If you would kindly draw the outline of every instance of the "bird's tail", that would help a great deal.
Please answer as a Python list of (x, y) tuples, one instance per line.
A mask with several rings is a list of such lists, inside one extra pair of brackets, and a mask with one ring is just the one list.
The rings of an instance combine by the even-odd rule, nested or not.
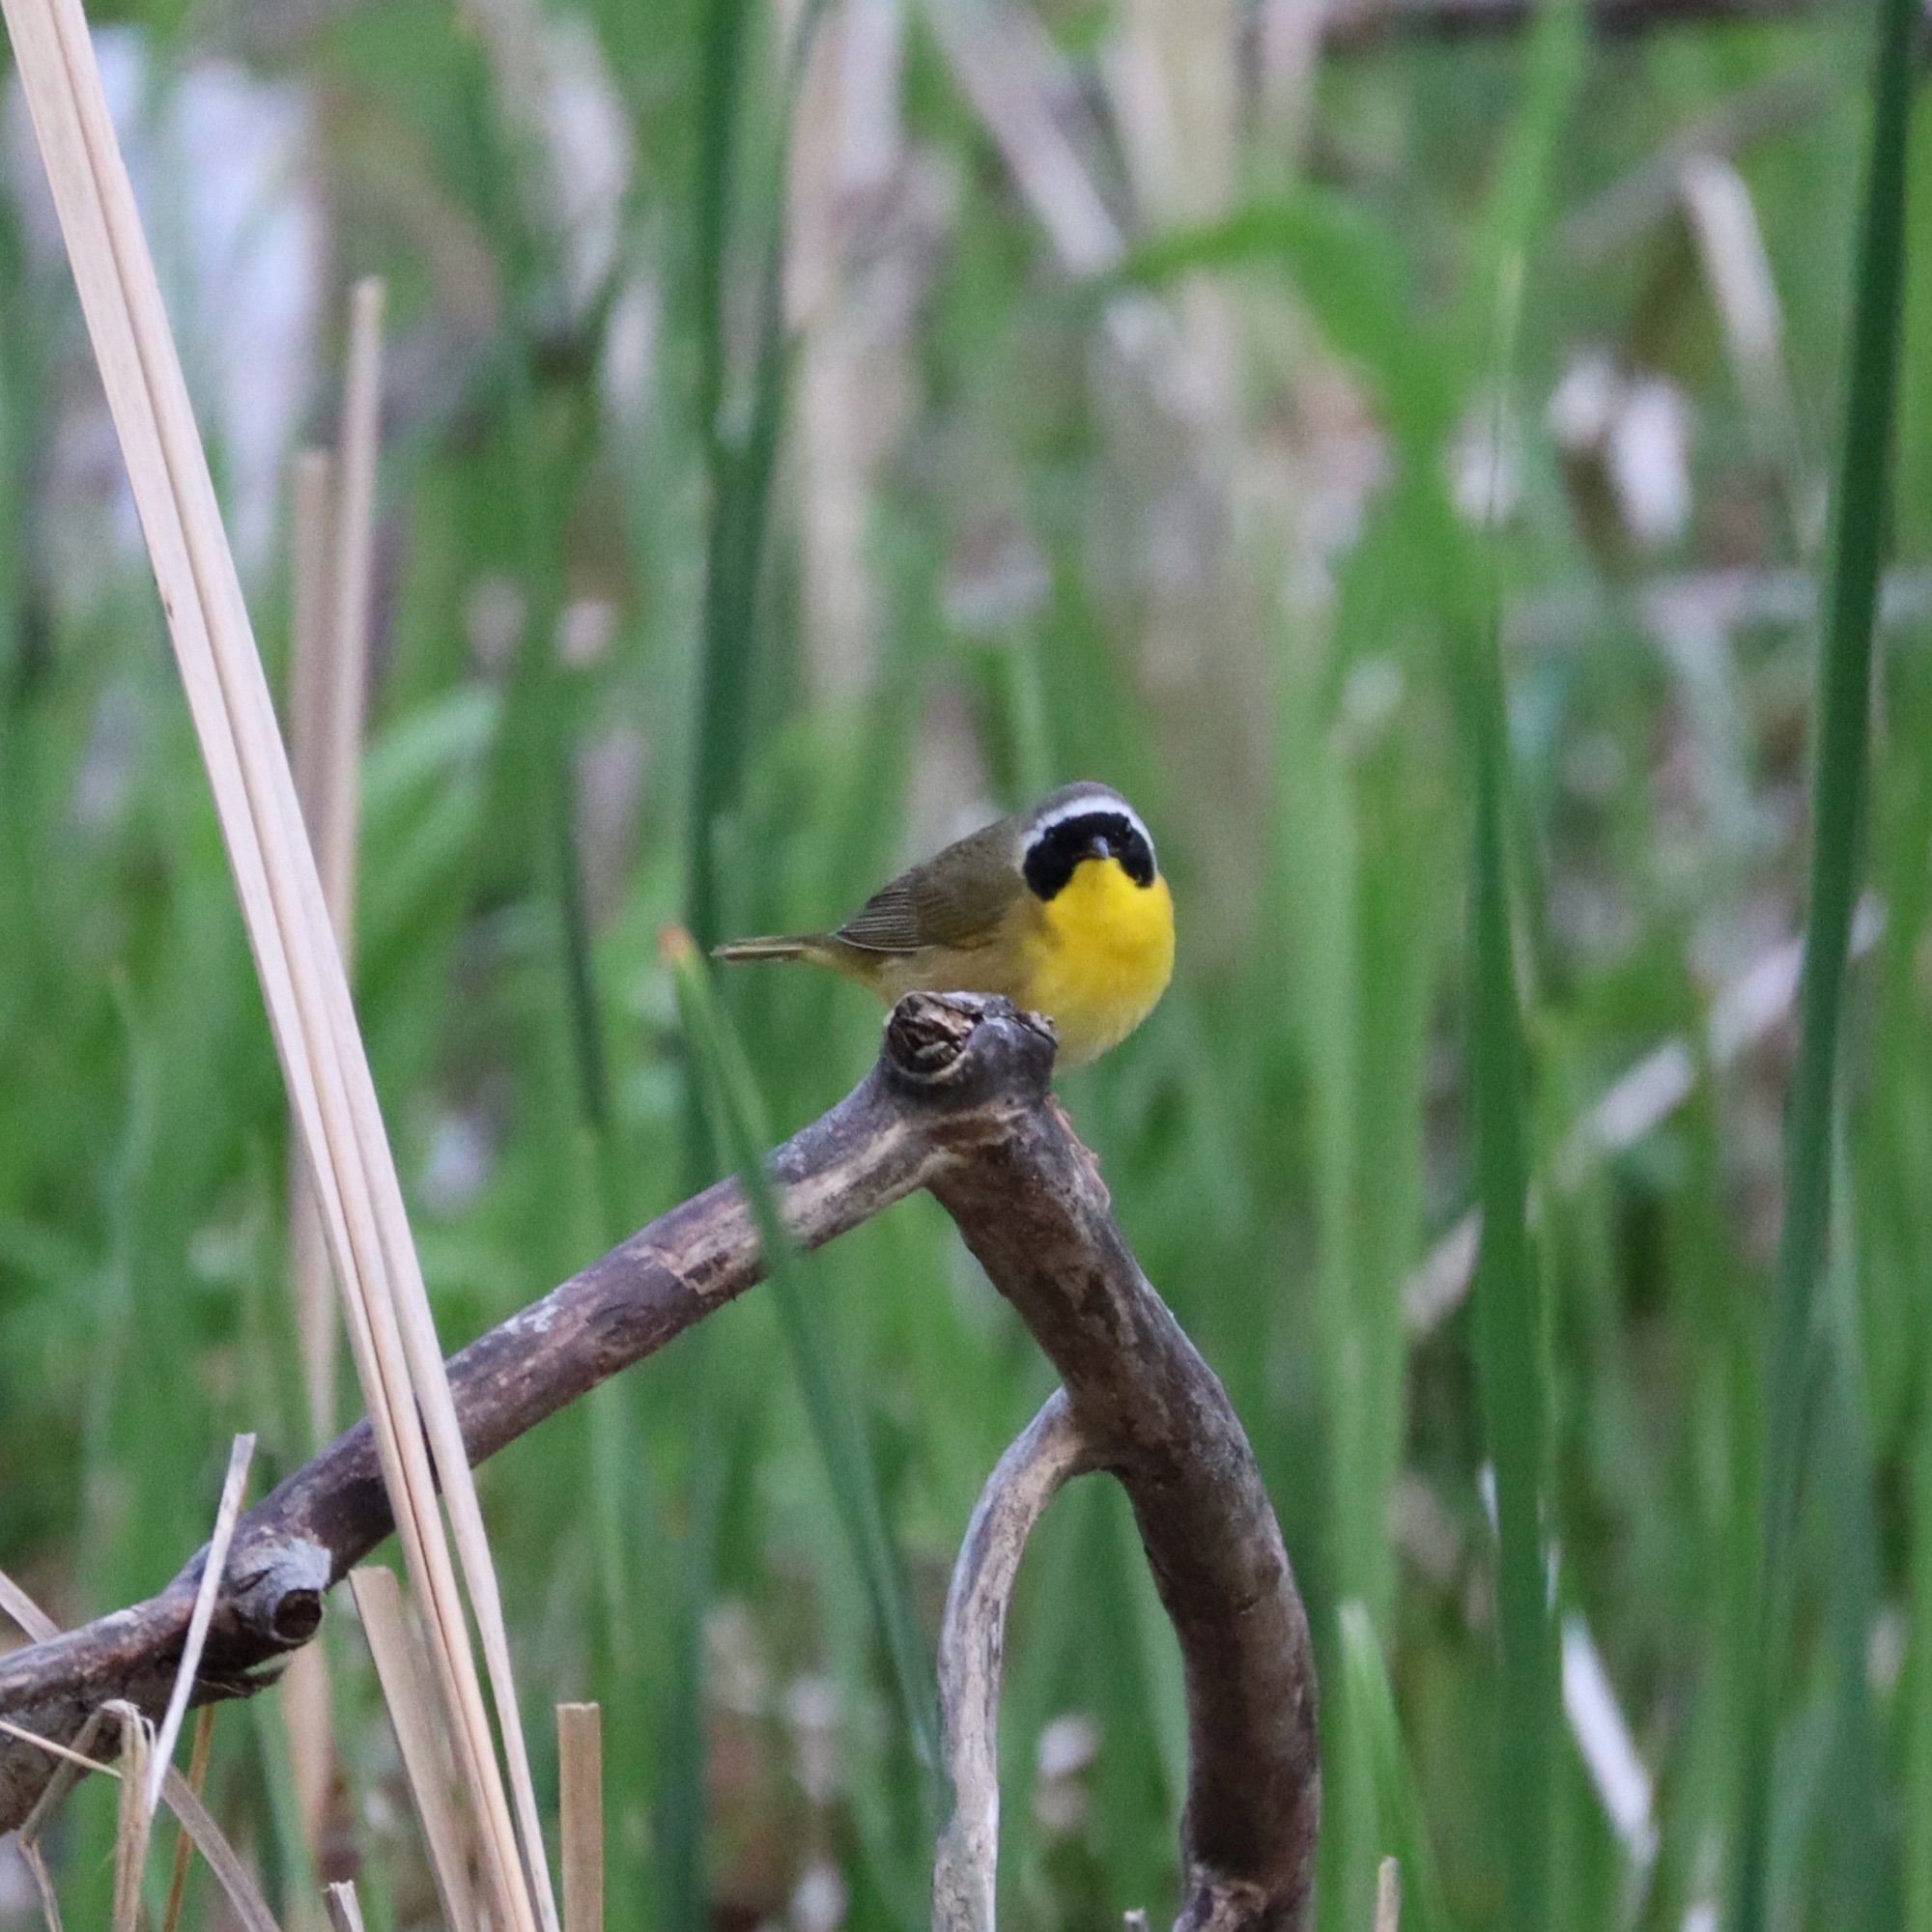
[(812, 935), (788, 935), (746, 938), (714, 947), (712, 957), (721, 960), (759, 960), (770, 959), (788, 960), (808, 957), (818, 947), (819, 941)]

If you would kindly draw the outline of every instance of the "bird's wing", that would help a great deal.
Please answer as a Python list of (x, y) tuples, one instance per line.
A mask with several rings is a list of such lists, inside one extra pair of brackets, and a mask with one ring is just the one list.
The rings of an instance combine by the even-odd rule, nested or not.
[(881, 888), (834, 936), (851, 946), (874, 952), (904, 954), (934, 947), (966, 950), (991, 940), (1017, 891), (1023, 890), (1011, 849), (1014, 835), (1010, 820), (1001, 820), (948, 847), (929, 861), (903, 873)]

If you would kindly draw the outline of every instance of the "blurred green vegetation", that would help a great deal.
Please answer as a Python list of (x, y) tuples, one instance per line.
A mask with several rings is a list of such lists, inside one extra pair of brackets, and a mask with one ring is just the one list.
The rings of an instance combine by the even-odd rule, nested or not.
[[(1283, 1516), (1324, 1665), (1323, 1932), (1368, 1927), (1378, 1858), (1403, 1855), (1409, 1926), (1709, 1927), (1752, 1818), (1770, 1925), (1932, 1931), (1932, 999), (1924, 960), (1932, 823), (1932, 248), (1909, 254), (1891, 511), (1873, 445), (1843, 442), (1876, 14), (1863, 7), (1600, 37), (1562, 0), (1519, 34), (1321, 36), (1284, 0), (619, 4), (128, 0), (112, 11), (151, 130), (213, 75), (294, 136), (280, 161), (153, 159), (145, 187), (220, 471), (241, 479), (263, 390), (326, 438), (348, 281), (385, 275), (392, 313), (356, 988), (444, 1339), (465, 1341), (744, 1154), (755, 1120), (786, 1132), (846, 1091), (872, 1057), (878, 1015), (844, 985), (749, 968), (685, 996), (719, 1112), (704, 1111), (659, 939), (827, 923), (903, 861), (1076, 775), (1121, 784), (1153, 824), (1180, 909), (1177, 983), (1139, 1036), (1064, 1089), (1143, 1261), (1234, 1394)], [(78, 319), (22, 158), (0, 209), (0, 1561), (71, 1623), (156, 1589), (204, 1537), (232, 1433), (258, 1430), (264, 1481), (307, 1453), (283, 1262), (284, 1102), (147, 566), (113, 494)], [(908, 1202), (498, 1457), (483, 1480), (526, 1703), (605, 1701), (613, 1925), (882, 1927), (923, 1918), (923, 1661), (971, 1501), (1050, 1377), (929, 1202)], [(1009, 1649), (1004, 1908), (1015, 1926), (1096, 1929), (1172, 1898), (1186, 1741), (1178, 1659), (1119, 1497), (1094, 1481), (1058, 1503), (1029, 1559)], [(1737, 1053), (1706, 1035), (1713, 999), (1804, 929), (1823, 581), (1888, 532), (1861, 869), (1835, 846), (1814, 877), (1885, 907), (1792, 1145), (1836, 1185), (1778, 1257), (1791, 1024)], [(375, 1928), (434, 1910), (370, 1672), (343, 1610), (331, 1630), (344, 1788), (326, 1870), (356, 1869)], [(213, 1806), (282, 1886), (303, 1869), (278, 1713), (217, 1727)], [(1478, 1199), (1495, 1227), (1480, 1296), (1416, 1317), (1415, 1270)], [(112, 1793), (78, 1797), (57, 1846), (71, 1923), (101, 1922)], [(196, 251), (224, 196), (308, 332), (254, 324), (247, 276)], [(1675, 1039), (1663, 1105), (1577, 1155), (1576, 1125), (1619, 1076)], [(264, 648), (280, 653), (288, 590), (274, 541), (249, 562)], [(1901, 160), (1923, 238), (1932, 120)]]

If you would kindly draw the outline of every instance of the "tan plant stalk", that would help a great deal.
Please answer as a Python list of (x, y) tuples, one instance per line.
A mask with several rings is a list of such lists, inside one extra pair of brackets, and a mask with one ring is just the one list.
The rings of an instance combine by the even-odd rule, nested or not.
[(328, 1886), (326, 1896), (328, 1918), (334, 1932), (364, 1932), (364, 1923), (355, 1887), (352, 1882), (338, 1882)]
[[(168, 1892), (161, 1923), (161, 1932), (178, 1932), (194, 1848), (190, 1834), (184, 1829), (178, 1833)], [(205, 1705), (198, 1714), (185, 1781), (198, 1801), (204, 1791), (212, 1751), (212, 1741), (216, 1705)]]
[[(555, 1915), (493, 1566), (385, 1133), (247, 615), (183, 375), (78, 0), (4, 0), (18, 68), (144, 529), (226, 841), (277, 1045), (316, 1183), (356, 1361), (409, 1562), (429, 1608), (433, 1654), (454, 1722), (466, 1785), (483, 1819), (493, 1898), (515, 1932), (554, 1931)], [(518, 1818), (514, 1825), (434, 1491), (432, 1444), (497, 1707)]]
[(1382, 1859), (1378, 1868), (1375, 1923), (1376, 1932), (1399, 1932), (1401, 1914), (1401, 1885), (1399, 1861), (1392, 1857)]
[[(360, 803), (359, 772), (369, 659), (374, 511), (380, 438), (383, 283), (365, 277), (352, 295), (347, 375), (336, 455), (305, 449), (295, 464), (291, 530), (290, 753), (298, 795), (314, 850), (328, 916), (347, 969), (353, 956)], [(336, 1428), (337, 1317), (325, 1232), (308, 1177), (298, 1159), (290, 1172), (290, 1270), (311, 1437), (319, 1447)], [(313, 1852), (320, 1855), (335, 1758), (326, 1650), (316, 1645), (294, 1660), (283, 1687), (298, 1806)]]
[(420, 1648), (397, 1577), (387, 1569), (371, 1565), (352, 1571), (350, 1581), (398, 1744), (446, 1924), (455, 1932), (465, 1932), (476, 1922), (468, 1836), (450, 1795), (451, 1772), (443, 1729), (422, 1667)]
[(605, 1924), (602, 1731), (600, 1704), (593, 1703), (561, 1703), (556, 1708), (560, 1793), (560, 1838), (562, 1857), (563, 1932), (602, 1932)]
[(112, 1923), (115, 1932), (139, 1932), (141, 1914), (141, 1883), (152, 1828), (153, 1808), (146, 1796), (153, 1767), (166, 1764), (156, 1749), (154, 1729), (146, 1716), (130, 1704), (119, 1702), (102, 1707), (121, 1723), (122, 1774), (115, 1850)]
[[(327, 767), (329, 701), (338, 683), (330, 677), (328, 602), (335, 505), (332, 458), (321, 448), (298, 453), (293, 470), (290, 541), (291, 614), (289, 675), (290, 752), (297, 791), (311, 837), (319, 842), (329, 820), (328, 797), (339, 775)], [(299, 1158), (290, 1161), (290, 1270), (311, 1437), (318, 1445), (327, 1440), (335, 1428), (337, 1321), (325, 1233), (308, 1176)], [(292, 1707), (304, 1700), (294, 1685), (289, 1687)], [(348, 958), (347, 937), (338, 922), (338, 938)]]
[(155, 1746), (144, 1800), (151, 1822), (159, 1805), (162, 1784), (184, 1720), (220, 1584), (255, 1446), (256, 1436), (246, 1433), (235, 1440), (186, 1638), (170, 1699)]

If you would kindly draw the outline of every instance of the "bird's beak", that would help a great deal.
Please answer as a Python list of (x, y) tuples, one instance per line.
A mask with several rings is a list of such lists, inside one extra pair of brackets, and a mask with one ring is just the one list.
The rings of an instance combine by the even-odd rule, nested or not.
[(1110, 839), (1104, 835), (1097, 835), (1093, 841), (1093, 853), (1097, 859), (1105, 860), (1113, 855)]

